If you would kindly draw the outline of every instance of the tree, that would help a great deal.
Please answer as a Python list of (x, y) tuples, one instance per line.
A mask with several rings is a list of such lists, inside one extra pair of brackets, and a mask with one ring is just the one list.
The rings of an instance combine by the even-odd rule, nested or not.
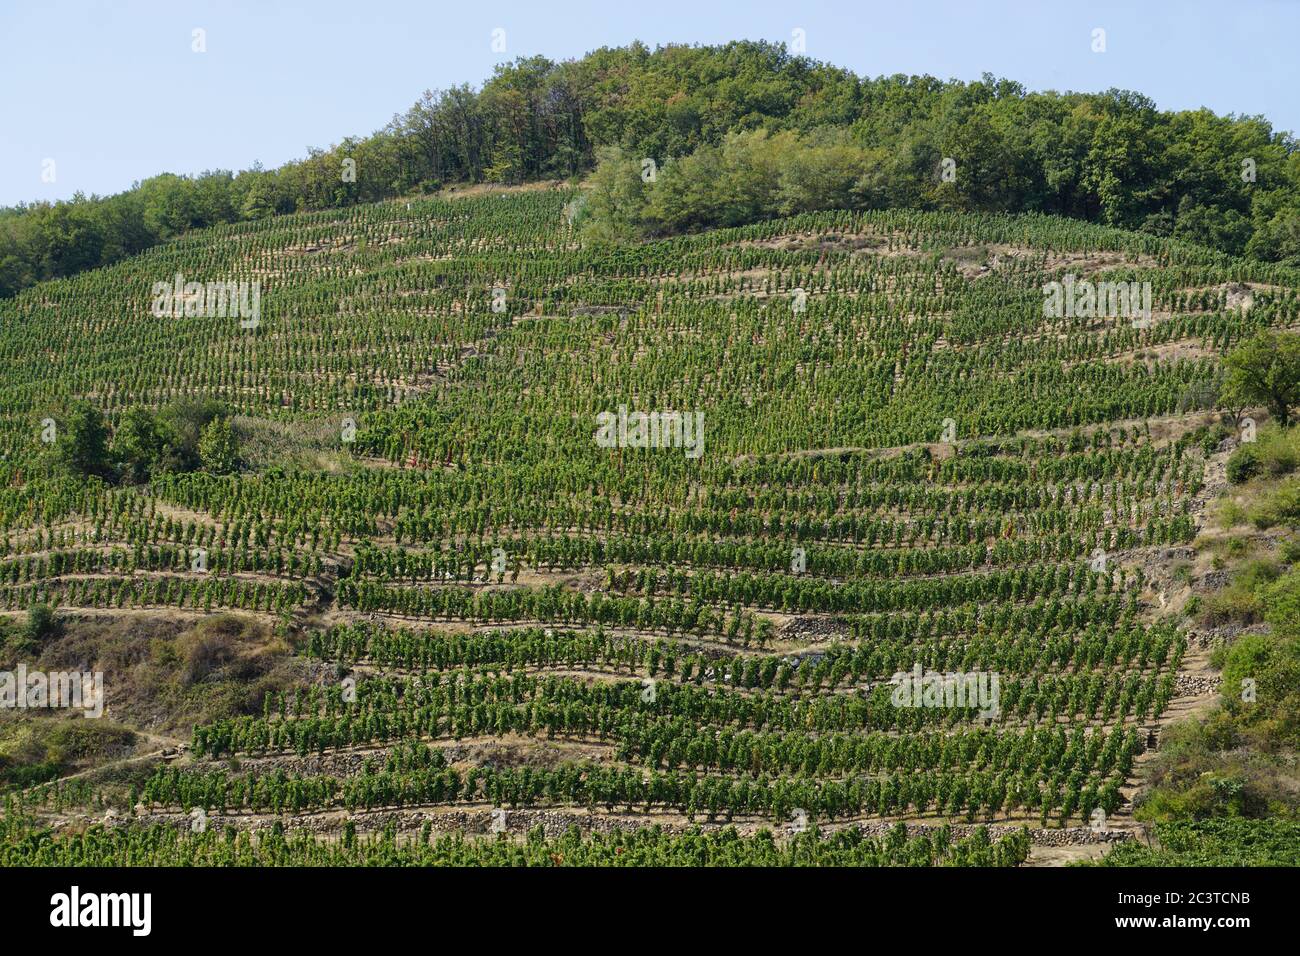
[(1223, 393), (1225, 403), (1232, 407), (1245, 407), (1262, 403), (1281, 427), (1288, 427), (1291, 419), (1291, 407), (1300, 402), (1300, 334), (1270, 332), (1266, 331), (1245, 342), (1225, 358), (1227, 377)]
[(97, 475), (103, 476), (109, 472), (109, 459), (107, 447), (108, 431), (103, 415), (99, 410), (88, 403), (82, 402), (72, 409), (58, 435), (55, 452), (58, 462), (65, 468), (75, 474), (84, 476)]
[(799, 149), (799, 144), (787, 145), (781, 166), (781, 212), (795, 213), (823, 209), (850, 208), (861, 204), (855, 190), (870, 168), (864, 150), (842, 139)]
[(188, 471), (198, 467), (202, 459), (200, 444), (203, 433), (214, 420), (225, 416), (226, 410), (220, 402), (212, 399), (181, 399), (173, 402), (159, 412), (157, 418), (159, 432), (164, 441), (158, 467), (168, 471)]
[(577, 222), (588, 240), (616, 242), (632, 240), (638, 236), (641, 229), (645, 203), (645, 188), (640, 163), (617, 148), (602, 151), (600, 164), (591, 178), (591, 186)]
[(199, 454), (204, 467), (209, 471), (218, 474), (227, 474), (236, 470), (238, 463), (238, 443), (228, 419), (224, 418), (215, 418), (204, 428), (199, 445)]
[(274, 208), (271, 200), (261, 182), (254, 182), (244, 199), (240, 209), (241, 218), (248, 220), (255, 220), (265, 218), (273, 214)]
[(113, 438), (112, 449), (125, 481), (136, 483), (147, 481), (152, 471), (157, 467), (164, 445), (164, 437), (152, 413), (147, 409), (136, 407), (126, 411), (116, 429)]

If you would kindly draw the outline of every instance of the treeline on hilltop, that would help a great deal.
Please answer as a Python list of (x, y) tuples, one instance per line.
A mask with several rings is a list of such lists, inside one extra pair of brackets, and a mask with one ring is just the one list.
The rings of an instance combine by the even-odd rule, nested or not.
[[(906, 206), (1057, 214), (1184, 239), (1261, 260), (1300, 262), (1300, 158), (1295, 139), (1258, 117), (1220, 117), (1207, 110), (1169, 113), (1137, 93), (1031, 93), (1015, 82), (988, 76), (971, 83), (900, 75), (870, 79), (787, 52), (784, 45), (743, 41), (715, 47), (605, 48), (561, 64), (539, 56), (502, 64), (478, 91), (464, 85), (424, 96), (369, 138), (351, 138), (275, 170), (212, 171), (193, 177), (160, 174), (121, 194), (0, 209), (0, 296), (38, 282), (110, 263), (190, 229), (299, 211), (375, 201), (456, 183), (510, 183), (580, 175), (595, 167), (602, 146), (622, 151), (610, 156), (657, 163), (648, 215), (615, 221), (614, 232), (662, 232), (728, 223), (810, 208)], [(953, 161), (951, 182), (941, 177), (945, 157)]]
[[(912, 151), (863, 141), (849, 127), (823, 127), (807, 131), (758, 129), (728, 132), (720, 144), (702, 146), (688, 155), (652, 166), (638, 152), (617, 146), (601, 147), (577, 223), (588, 240), (619, 242), (743, 224), (806, 212), (895, 208), (937, 210), (1052, 213), (1096, 221), (1199, 244), (1268, 261), (1300, 263), (1300, 205), (1273, 214), (1274, 220), (1265, 221), (1265, 204), (1254, 205), (1245, 197), (1242, 210), (1216, 205), (1201, 205), (1187, 192), (1165, 208), (1137, 199), (1122, 185), (1109, 192), (1094, 189), (1106, 180), (1085, 162), (1075, 198), (1070, 201), (1040, 176), (1049, 166), (1001, 150), (998, 137), (940, 155), (941, 146), (929, 142)], [(1224, 203), (1234, 191), (1224, 171), (1221, 196), (1205, 190), (1206, 203)]]

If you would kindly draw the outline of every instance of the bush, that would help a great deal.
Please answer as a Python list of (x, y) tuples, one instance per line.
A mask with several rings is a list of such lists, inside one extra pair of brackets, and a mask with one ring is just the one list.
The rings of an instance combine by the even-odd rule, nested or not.
[(1247, 514), (1245, 508), (1237, 501), (1226, 497), (1218, 499), (1214, 507), (1214, 516), (1218, 524), (1224, 528), (1232, 528), (1244, 524), (1247, 520)]
[(139, 405), (124, 410), (113, 432), (110, 455), (107, 426), (102, 411), (87, 403), (77, 404), (57, 430), (53, 455), (54, 465), (75, 475), (111, 477), (116, 473), (127, 484), (142, 484), (160, 473), (193, 471), (203, 465), (220, 474), (235, 470), (238, 463), (238, 443), (225, 406), (214, 399), (180, 399), (155, 412)]
[[(1207, 456), (1214, 454), (1223, 440), (1236, 433), (1225, 425), (1220, 424), (1212, 428), (1206, 428), (1200, 439), (1200, 446), (1203, 452)], [(1188, 401), (1186, 408), (1180, 400), (1179, 412), (1190, 411), (1202, 407), (1214, 407), (1217, 403), (1218, 399), (1217, 392), (1211, 400), (1198, 404)]]
[(1293, 480), (1282, 485), (1262, 497), (1249, 513), (1250, 520), (1258, 529), (1266, 529), (1283, 524), (1294, 524), (1300, 522), (1300, 482)]
[(57, 633), (58, 627), (53, 608), (45, 604), (34, 604), (29, 610), (24, 629), (24, 636), (30, 641), (38, 642), (43, 641)]
[(1227, 480), (1233, 484), (1241, 484), (1255, 477), (1260, 471), (1259, 454), (1255, 444), (1241, 444), (1231, 455), (1226, 464), (1226, 472)]
[(1213, 627), (1231, 623), (1251, 624), (1258, 621), (1261, 613), (1260, 604), (1254, 593), (1247, 589), (1233, 585), (1205, 598), (1202, 622), (1205, 626)]
[(719, 226), (735, 226), (798, 212), (869, 207), (875, 156), (841, 130), (823, 130), (814, 134), (758, 129), (728, 134), (719, 145), (706, 145), (664, 164), (652, 181), (643, 179), (640, 157), (615, 148), (600, 150), (600, 162), (592, 176), (582, 227), (588, 240), (625, 241), (644, 234), (663, 235)]
[(1229, 646), (1217, 657), (1221, 661), (1222, 675), (1221, 694), (1229, 701), (1240, 701), (1242, 682), (1246, 678), (1257, 679), (1267, 665), (1273, 653), (1275, 642), (1270, 636), (1261, 634), (1244, 634)]
[(256, 624), (234, 615), (223, 614), (206, 618), (179, 639), (176, 650), (182, 662), (180, 672), (181, 684), (185, 687), (217, 681), (251, 681), (262, 675), (273, 663), (273, 657), (258, 653), (253, 646), (259, 634)]
[(50, 757), (53, 761), (65, 766), (78, 761), (103, 759), (130, 747), (136, 742), (136, 735), (131, 729), (104, 721), (75, 719), (59, 722), (50, 733), (47, 742)]
[(187, 686), (199, 683), (220, 672), (238, 656), (238, 635), (225, 628), (210, 627), (201, 629), (197, 628), (185, 637), (182, 648), (184, 663), (181, 674), (182, 685)]
[(1300, 638), (1300, 570), (1293, 570), (1273, 583), (1263, 592), (1264, 616), (1277, 636), (1288, 638)]
[(1285, 430), (1272, 428), (1262, 430), (1255, 445), (1257, 458), (1261, 472), (1272, 477), (1280, 477), (1295, 472), (1300, 465), (1300, 429)]

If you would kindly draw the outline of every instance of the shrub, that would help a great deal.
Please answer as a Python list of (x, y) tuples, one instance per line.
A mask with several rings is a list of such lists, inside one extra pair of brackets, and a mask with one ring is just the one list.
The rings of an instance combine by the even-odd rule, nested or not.
[(1300, 637), (1300, 570), (1292, 570), (1287, 574), (1273, 582), (1266, 590), (1263, 597), (1265, 618), (1271, 626), (1275, 634), (1284, 637)]
[(1254, 508), (1249, 511), (1249, 519), (1258, 529), (1265, 529), (1284, 524), (1300, 522), (1300, 482), (1291, 481), (1281, 485), (1261, 498)]
[(1233, 484), (1241, 484), (1255, 477), (1260, 471), (1259, 454), (1255, 444), (1241, 444), (1231, 455), (1226, 464), (1226, 472), (1227, 480)]
[(1255, 444), (1256, 456), (1261, 473), (1275, 477), (1283, 476), (1294, 472), (1300, 465), (1300, 429), (1287, 429), (1266, 428), (1259, 434), (1259, 439)]
[(40, 642), (56, 634), (58, 627), (53, 608), (46, 604), (35, 604), (29, 609), (24, 629), (24, 636), (30, 641)]
[(129, 728), (104, 721), (75, 719), (59, 722), (49, 734), (47, 745), (51, 759), (63, 765), (83, 760), (100, 759), (132, 746), (136, 739), (136, 734)]

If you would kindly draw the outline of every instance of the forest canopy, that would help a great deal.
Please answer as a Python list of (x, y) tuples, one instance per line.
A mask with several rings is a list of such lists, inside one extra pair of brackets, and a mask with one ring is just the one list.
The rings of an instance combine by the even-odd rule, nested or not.
[[(625, 181), (623, 203), (649, 204), (644, 221), (611, 220), (611, 234), (688, 229), (841, 203), (855, 208), (914, 207), (1057, 214), (1182, 239), (1264, 261), (1300, 264), (1300, 158), (1295, 138), (1259, 117), (1218, 116), (1207, 110), (1165, 112), (1141, 94), (1115, 90), (1099, 93), (1028, 92), (1019, 83), (986, 75), (975, 83), (898, 75), (871, 79), (788, 52), (782, 44), (740, 41), (724, 45), (605, 48), (560, 64), (539, 56), (503, 63), (478, 91), (466, 85), (426, 94), (372, 136), (349, 139), (273, 170), (211, 171), (195, 176), (157, 175), (120, 194), (0, 209), (0, 297), (37, 282), (108, 264), (194, 228), (386, 199), (463, 183), (514, 183), (581, 176), (595, 168), (599, 155), (655, 162), (660, 174), (649, 191)], [(723, 193), (703, 188), (720, 163), (729, 167)], [(944, 157), (956, 164), (952, 182), (939, 176)]]

